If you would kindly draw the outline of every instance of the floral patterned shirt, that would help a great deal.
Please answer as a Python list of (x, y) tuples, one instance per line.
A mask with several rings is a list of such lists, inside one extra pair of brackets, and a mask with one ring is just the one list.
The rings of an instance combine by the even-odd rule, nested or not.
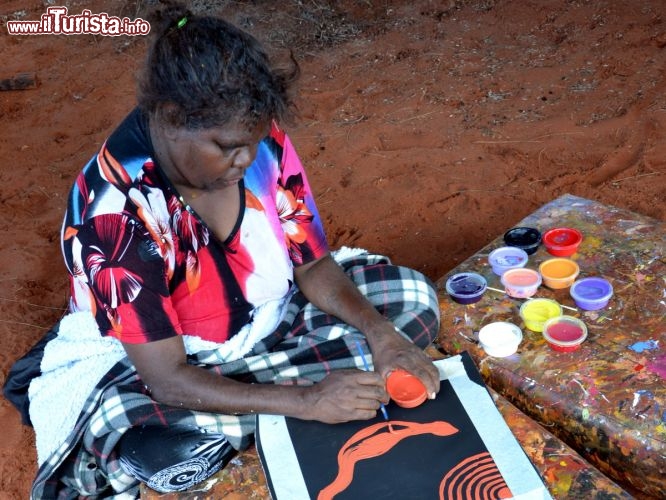
[(145, 343), (183, 334), (198, 336), (206, 340), (224, 342), (251, 320), (253, 309), (266, 302), (286, 296), (293, 282), (293, 267), (316, 260), (328, 252), (328, 245), (303, 167), (287, 135), (274, 125), (269, 135), (260, 143), (256, 157), (240, 184), (242, 208), (236, 226), (226, 241), (220, 241), (182, 200), (176, 190), (153, 160), (147, 120), (142, 112), (135, 110), (118, 127), (78, 176), (70, 193), (62, 230), (62, 250), (70, 275), (71, 290), (70, 311), (92, 311), (103, 335), (110, 335), (129, 343)]

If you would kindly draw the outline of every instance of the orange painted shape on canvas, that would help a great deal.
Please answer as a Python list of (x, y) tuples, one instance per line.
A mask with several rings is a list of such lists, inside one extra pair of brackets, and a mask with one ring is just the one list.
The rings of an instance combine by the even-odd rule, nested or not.
[[(383, 455), (405, 438), (428, 433), (438, 436), (447, 436), (455, 433), (459, 430), (447, 422), (439, 421), (423, 423), (400, 421), (393, 421), (389, 423), (383, 422), (369, 426), (358, 431), (343, 445), (338, 454), (338, 474), (334, 481), (319, 492), (318, 500), (331, 500), (336, 495), (345, 490), (352, 483), (355, 465), (358, 461)], [(390, 425), (394, 429), (390, 432), (384, 432)]]

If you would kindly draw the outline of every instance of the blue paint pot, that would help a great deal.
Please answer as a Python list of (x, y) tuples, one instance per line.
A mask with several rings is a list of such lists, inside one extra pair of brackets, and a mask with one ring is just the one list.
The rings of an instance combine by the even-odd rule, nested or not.
[(542, 237), (540, 231), (535, 228), (529, 227), (514, 227), (505, 233), (503, 238), (506, 245), (519, 248), (525, 251), (529, 255), (530, 255), (536, 252), (541, 242)]
[(606, 307), (613, 294), (613, 290), (612, 286), (606, 279), (599, 277), (589, 277), (575, 281), (570, 288), (570, 294), (579, 308), (586, 310), (597, 310)]
[(465, 273), (459, 273), (452, 276), (446, 281), (446, 291), (454, 301), (463, 304), (471, 304), (479, 301), (485, 292), (487, 287), (487, 282), (484, 277), (476, 273), (467, 272)]
[(523, 250), (517, 247), (506, 246), (495, 249), (488, 255), (488, 261), (496, 275), (501, 276), (506, 271), (510, 269), (524, 267), (528, 261), (528, 254)]

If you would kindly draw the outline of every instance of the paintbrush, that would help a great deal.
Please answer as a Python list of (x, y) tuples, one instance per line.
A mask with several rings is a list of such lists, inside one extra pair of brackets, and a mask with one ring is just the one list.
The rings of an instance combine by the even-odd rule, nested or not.
[[(486, 289), (500, 293), (506, 294), (506, 291), (504, 290), (499, 289), (491, 287), (486, 287)], [(560, 304), (559, 304), (563, 309), (567, 309), (573, 311), (579, 311), (576, 308)]]
[[(366, 371), (371, 371), (368, 364), (366, 359), (361, 345), (359, 341), (358, 340), (354, 341), (356, 342), (357, 348), (360, 354), (364, 367)], [(380, 403), (380, 409), (385, 420), (388, 421), (389, 419), (384, 403)]]

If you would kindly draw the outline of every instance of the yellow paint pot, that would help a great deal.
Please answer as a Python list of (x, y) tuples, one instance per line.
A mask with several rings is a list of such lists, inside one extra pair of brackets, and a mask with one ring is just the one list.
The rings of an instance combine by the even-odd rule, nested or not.
[(554, 300), (545, 298), (536, 298), (528, 300), (521, 305), (519, 312), (520, 316), (524, 323), (526, 328), (535, 332), (543, 332), (544, 324), (548, 319), (562, 315), (562, 308), (558, 302)]
[(544, 285), (552, 289), (559, 289), (566, 288), (572, 285), (579, 273), (579, 265), (574, 261), (567, 258), (552, 258), (541, 263), (539, 269)]

